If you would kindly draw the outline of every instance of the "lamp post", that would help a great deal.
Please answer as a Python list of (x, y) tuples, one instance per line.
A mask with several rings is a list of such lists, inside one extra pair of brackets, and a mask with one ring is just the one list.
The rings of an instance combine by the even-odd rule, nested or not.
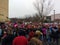
[(55, 21), (55, 10), (53, 10), (54, 12), (54, 23)]

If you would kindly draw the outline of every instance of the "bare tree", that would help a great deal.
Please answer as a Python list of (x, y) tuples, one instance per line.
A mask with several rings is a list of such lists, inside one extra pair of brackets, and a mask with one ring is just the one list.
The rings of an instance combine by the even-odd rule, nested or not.
[(38, 15), (40, 18), (40, 20), (44, 20), (44, 17), (50, 14), (51, 10), (53, 9), (53, 5), (52, 0), (36, 0), (36, 2), (34, 2), (34, 6), (36, 10)]

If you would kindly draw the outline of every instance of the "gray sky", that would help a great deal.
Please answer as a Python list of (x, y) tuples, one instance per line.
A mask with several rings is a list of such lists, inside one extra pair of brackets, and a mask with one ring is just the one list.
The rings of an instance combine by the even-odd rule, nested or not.
[[(34, 0), (9, 0), (9, 15), (10, 19), (12, 17), (20, 17), (21, 18), (27, 16), (32, 15), (36, 12), (33, 5)], [(60, 5), (59, 7), (60, 3), (60, 0), (54, 0), (54, 8), (52, 8), (56, 10), (56, 13), (60, 13)], [(53, 13), (53, 12), (54, 11), (50, 12)]]

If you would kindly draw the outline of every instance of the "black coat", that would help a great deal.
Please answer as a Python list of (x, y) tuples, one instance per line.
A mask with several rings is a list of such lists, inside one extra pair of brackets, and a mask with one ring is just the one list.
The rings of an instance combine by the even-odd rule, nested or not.
[(12, 35), (7, 35), (2, 41), (2, 45), (12, 45), (12, 40), (13, 42), (14, 36)]

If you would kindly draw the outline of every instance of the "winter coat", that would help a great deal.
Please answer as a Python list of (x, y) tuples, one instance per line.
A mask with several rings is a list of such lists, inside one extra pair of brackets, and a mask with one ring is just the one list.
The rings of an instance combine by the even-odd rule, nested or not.
[(34, 36), (34, 32), (32, 30), (29, 34), (28, 41), (30, 41), (30, 39)]
[(8, 35), (3, 39), (2, 40), (2, 45), (12, 45), (12, 40), (13, 42), (14, 36), (12, 35)]
[(43, 35), (46, 35), (46, 30), (48, 29), (44, 28), (42, 29)]
[(29, 45), (42, 45), (42, 41), (34, 37), (29, 41)]

